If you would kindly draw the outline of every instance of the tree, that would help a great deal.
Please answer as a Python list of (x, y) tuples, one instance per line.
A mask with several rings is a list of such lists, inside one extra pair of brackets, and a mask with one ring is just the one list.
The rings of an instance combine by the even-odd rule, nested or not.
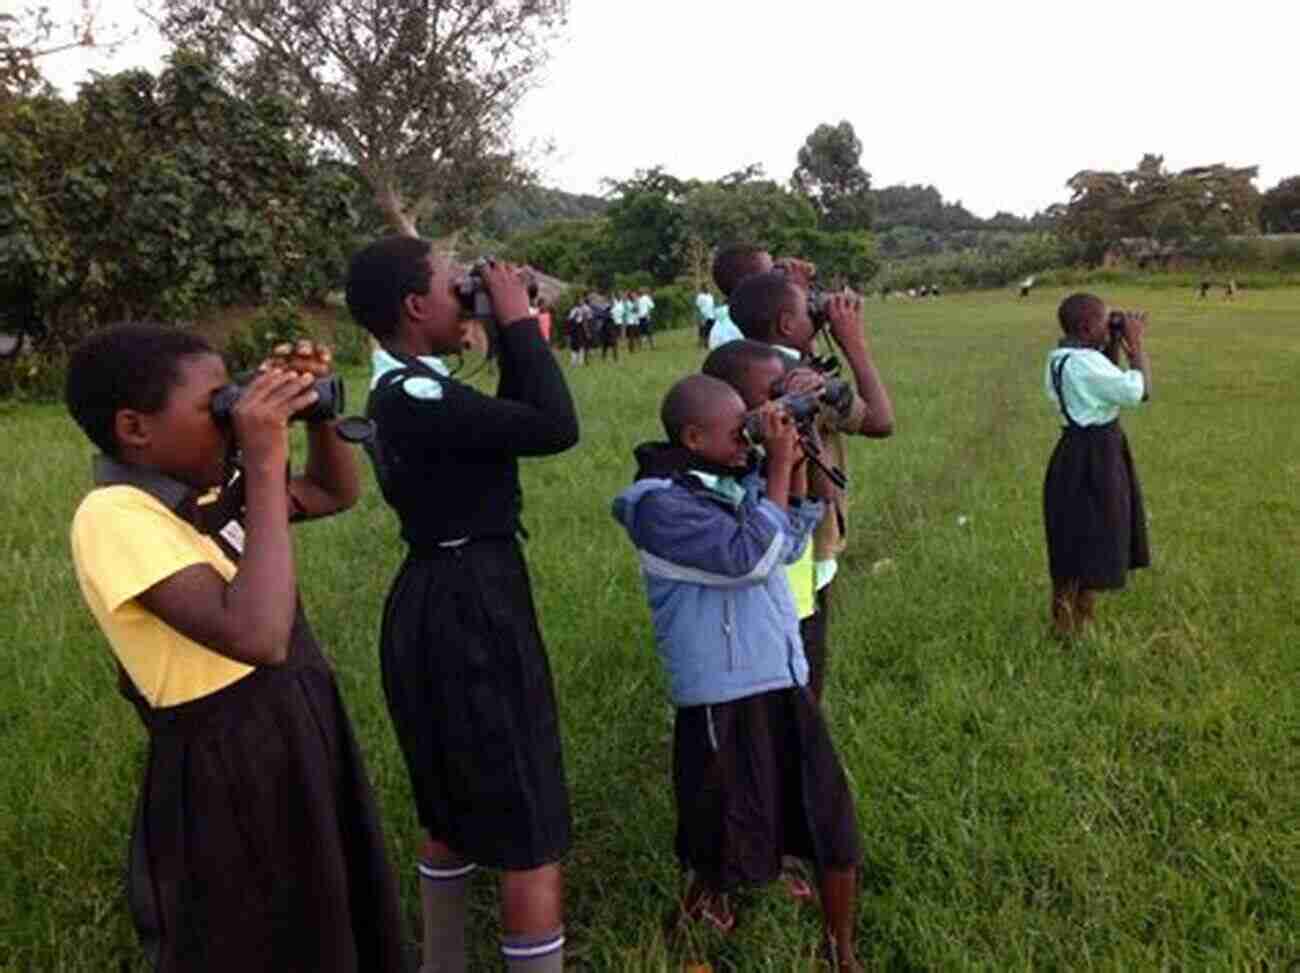
[(1281, 180), (1278, 184), (1263, 195), (1260, 207), (1260, 224), (1265, 233), (1300, 233), (1300, 174)]
[(823, 228), (829, 230), (871, 229), (875, 211), (875, 199), (870, 189), (870, 174), (859, 165), (863, 146), (849, 121), (842, 121), (837, 125), (820, 124), (807, 138), (798, 153), (798, 164), (791, 177), (793, 187), (808, 198), (817, 210)]
[(42, 58), (76, 48), (111, 49), (124, 42), (129, 35), (112, 23), (103, 24), (98, 5), (88, 0), (81, 0), (79, 10), (65, 20), (56, 20), (47, 5), (32, 5), (20, 11), (0, 13), (0, 92), (12, 95), (32, 93), (42, 82), (37, 62)]
[(399, 232), (415, 234), (420, 220), (433, 220), (443, 231), (464, 227), (507, 185), (527, 175), (509, 136), (514, 111), (545, 60), (552, 34), (566, 20), (567, 0), (165, 0), (164, 34), (180, 45), (197, 46), (222, 62), (245, 93), (274, 92), (288, 96), (320, 139), (341, 149), (356, 163), (390, 225)]
[(759, 180), (731, 184), (721, 181), (702, 184), (689, 192), (683, 201), (682, 206), (688, 232), (711, 247), (736, 242), (762, 242), (785, 230), (799, 227), (814, 228), (817, 222), (817, 213), (807, 199), (769, 180)]
[(337, 286), (353, 243), (350, 200), (355, 184), (339, 166), (312, 159), (303, 133), (290, 124), (294, 116), (280, 101), (239, 99), (219, 84), (217, 72), (199, 57), (179, 53), (159, 78), (140, 70), (99, 77), (81, 86), (76, 102), (66, 102), (49, 92), (0, 100), (0, 330), (25, 332), (66, 345), (103, 322), (128, 318), (186, 319), (215, 304), (319, 297)]
[(1089, 170), (1078, 173), (1066, 183), (1073, 193), (1057, 224), (1064, 234), (1086, 245), (1093, 260), (1117, 241), (1135, 237), (1167, 245), (1218, 240), (1231, 233), (1247, 232), (1255, 227), (1260, 195), (1253, 184), (1258, 167), (1233, 168), (1220, 163), (1194, 167), (1173, 174), (1165, 166), (1163, 156), (1147, 153), (1134, 168), (1121, 173)]

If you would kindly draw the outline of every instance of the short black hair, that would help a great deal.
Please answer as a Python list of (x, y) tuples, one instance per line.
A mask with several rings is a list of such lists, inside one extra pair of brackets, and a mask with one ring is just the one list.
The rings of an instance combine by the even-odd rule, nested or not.
[(746, 338), (762, 342), (770, 342), (782, 311), (791, 307), (795, 299), (794, 285), (783, 273), (768, 272), (749, 276), (738, 286), (729, 303), (730, 316)]
[(1068, 335), (1076, 335), (1081, 326), (1091, 320), (1104, 316), (1107, 305), (1098, 297), (1088, 293), (1075, 293), (1064, 299), (1058, 309), (1058, 321), (1063, 332)]
[(148, 323), (125, 323), (101, 330), (88, 337), (71, 353), (66, 374), (65, 401), (71, 415), (92, 442), (107, 455), (116, 456), (119, 449), (113, 426), (119, 409), (131, 409), (145, 414), (157, 413), (165, 407), (171, 390), (180, 380), (180, 360), (190, 357), (216, 353), (215, 349), (200, 336), (177, 328)]
[(668, 440), (675, 445), (681, 445), (681, 435), (687, 425), (697, 423), (708, 416), (720, 399), (726, 396), (737, 396), (735, 390), (727, 383), (717, 378), (701, 374), (694, 374), (681, 379), (670, 388), (663, 401), (660, 414), (663, 427)]
[(431, 242), (417, 237), (394, 235), (375, 241), (356, 253), (351, 259), (345, 288), (346, 302), (354, 320), (379, 340), (393, 337), (401, 321), (401, 307), (405, 296), (411, 293), (425, 294), (429, 291)]
[(702, 365), (701, 373), (719, 379), (735, 387), (740, 381), (745, 371), (750, 365), (775, 358), (779, 360), (784, 367), (785, 357), (770, 344), (758, 341), (743, 339), (728, 342), (711, 351)]
[(719, 250), (713, 262), (712, 271), (715, 283), (725, 297), (729, 297), (743, 279), (762, 270), (763, 262), (760, 258), (768, 252), (764, 247), (750, 243), (740, 243), (726, 246)]

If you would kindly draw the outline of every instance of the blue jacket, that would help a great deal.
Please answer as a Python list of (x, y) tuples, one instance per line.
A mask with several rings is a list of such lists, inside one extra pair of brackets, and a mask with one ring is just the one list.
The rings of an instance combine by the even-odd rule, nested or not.
[(696, 473), (683, 474), (642, 479), (614, 499), (613, 516), (624, 526), (638, 551), (660, 655), (668, 673), (673, 703), (680, 707), (723, 702), (807, 683), (808, 668), (799, 633), (798, 619), (784, 566), (797, 560), (824, 511), (818, 500), (792, 504), (789, 514), (762, 496), (764, 481), (755, 473), (744, 479), (744, 497), (735, 503), (710, 489)]

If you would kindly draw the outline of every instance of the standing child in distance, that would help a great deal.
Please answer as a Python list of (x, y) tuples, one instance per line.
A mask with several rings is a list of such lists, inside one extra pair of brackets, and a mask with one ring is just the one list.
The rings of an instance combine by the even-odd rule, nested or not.
[(380, 643), (385, 699), (408, 769), (423, 835), (419, 858), (425, 971), (464, 971), (468, 880), (478, 865), (499, 869), (503, 955), (511, 973), (556, 973), (563, 968), (563, 904), (561, 862), (570, 845), (571, 824), (554, 688), (522, 549), (520, 458), (556, 454), (574, 446), (578, 437), (577, 417), (562, 372), (529, 313), (524, 286), (510, 265), (492, 264), (480, 270), (496, 319), (500, 379), (495, 397), (453, 378), (439, 356), (460, 350), (469, 325), (456, 296), (458, 269), (425, 240), (397, 235), (379, 240), (353, 255), (345, 293), (351, 316), (377, 340), (367, 412), (377, 427), (370, 453), (384, 498), (397, 514), (408, 550), (384, 606)]
[(746, 409), (737, 392), (716, 378), (697, 374), (677, 382), (665, 398), (660, 416), (669, 442), (638, 447), (638, 481), (615, 500), (613, 512), (638, 550), (659, 652), (667, 671), (676, 714), (673, 755), (678, 857), (695, 874), (684, 903), (684, 915), (708, 920), (725, 932), (734, 925), (728, 894), (739, 886), (766, 883), (779, 877), (784, 854), (812, 860), (817, 873), (829, 952), (836, 970), (856, 970), (853, 929), (859, 842), (852, 796), (820, 711), (805, 689), (807, 674), (792, 597), (782, 566), (796, 561), (821, 513), (821, 504), (800, 497), (806, 483), (794, 425), (784, 411), (769, 403), (758, 416), (769, 462), (766, 482), (747, 471)]
[(655, 303), (649, 292), (643, 289), (636, 300), (639, 323), (640, 335), (647, 343), (650, 348), (654, 348), (652, 328), (652, 317)]
[(574, 304), (566, 318), (567, 335), (570, 352), (570, 366), (585, 364), (588, 344), (588, 329), (591, 316), (591, 308), (585, 300)]
[[(359, 490), (355, 461), (329, 420), (309, 425), (306, 473), (289, 477), (288, 419), (317, 400), (311, 373), (326, 370), (327, 357), (308, 347), (254, 377), (234, 406), (228, 424), (213, 418), (213, 394), (229, 381), (222, 360), (204, 341), (182, 330), (134, 324), (96, 333), (77, 349), (69, 362), (66, 399), (70, 412), (96, 446), (95, 486), (76, 511), (71, 534), (74, 564), (83, 595), (118, 659), (121, 692), (134, 704), (151, 737), (131, 841), (127, 893), (135, 923), (154, 969), (163, 973), (403, 970), (397, 895), (385, 857), (378, 814), (331, 668), (316, 643), (297, 596), (290, 521), (325, 516), (354, 504)], [(232, 475), (228, 460), (237, 446), (243, 470)]]
[[(1151, 395), (1151, 364), (1144, 347), (1146, 315), (1120, 312), (1112, 329), (1106, 304), (1092, 294), (1074, 294), (1064, 300), (1057, 311), (1064, 337), (1048, 357), (1045, 372), (1046, 393), (1062, 416), (1062, 431), (1048, 466), (1042, 493), (1052, 591), (1051, 612), (1056, 634), (1070, 637), (1093, 619), (1096, 591), (1124, 587), (1128, 570), (1149, 566), (1150, 558), (1142, 495), (1126, 437), (1119, 423), (1119, 408), (1139, 404)], [(1120, 348), (1125, 352), (1130, 368), (1125, 370), (1117, 366)]]

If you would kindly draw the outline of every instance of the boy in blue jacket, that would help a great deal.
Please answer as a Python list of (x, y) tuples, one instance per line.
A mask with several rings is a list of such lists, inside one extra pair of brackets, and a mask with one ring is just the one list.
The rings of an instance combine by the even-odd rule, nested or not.
[(660, 655), (665, 665), (676, 710), (673, 773), (678, 816), (676, 849), (683, 866), (695, 872), (684, 906), (685, 915), (708, 919), (725, 932), (735, 925), (727, 894), (738, 886), (767, 883), (780, 876), (783, 854), (811, 860), (817, 874), (830, 955), (837, 970), (856, 970), (852, 928), (859, 846), (855, 813), (847, 781), (819, 711), (806, 689), (808, 675), (794, 602), (783, 567), (798, 560), (823, 512), (822, 503), (802, 498), (807, 478), (790, 415), (771, 402), (756, 415), (768, 458), (767, 482), (749, 470), (745, 403), (726, 382), (696, 374), (679, 381), (667, 394), (660, 414), (669, 442), (637, 447), (638, 481), (615, 500), (613, 512), (638, 549)]

